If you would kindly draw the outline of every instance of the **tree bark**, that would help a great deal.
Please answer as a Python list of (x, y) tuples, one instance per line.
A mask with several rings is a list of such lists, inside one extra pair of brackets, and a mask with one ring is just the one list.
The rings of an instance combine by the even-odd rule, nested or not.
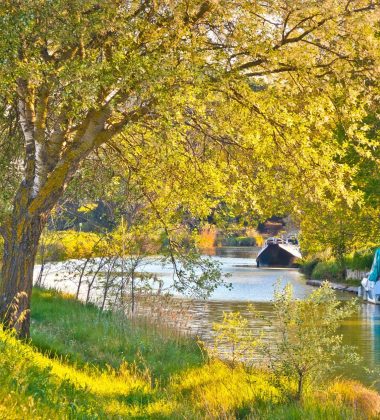
[(24, 338), (29, 337), (30, 319), (30, 301), (33, 283), (33, 269), (39, 241), (45, 221), (41, 215), (29, 215), (26, 208), (21, 203), (16, 201), (14, 211), (12, 216), (4, 227), (3, 231), (4, 241), (4, 248), (3, 261), (1, 273), (0, 296), (0, 319), (6, 328), (15, 329), (19, 337)]
[(297, 401), (301, 401), (302, 397), (303, 389), (303, 382), (304, 378), (303, 374), (299, 374), (298, 381), (297, 391), (296, 398)]

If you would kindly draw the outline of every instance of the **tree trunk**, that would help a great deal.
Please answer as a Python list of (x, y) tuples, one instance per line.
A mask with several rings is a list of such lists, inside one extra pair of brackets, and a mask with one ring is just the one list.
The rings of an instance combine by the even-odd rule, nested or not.
[(40, 244), (39, 249), (40, 247), (41, 265), (40, 270), (36, 281), (35, 284), (35, 286), (40, 287), (42, 286), (43, 272), (44, 274), (45, 264), (45, 256), (46, 248), (44, 243)]
[(299, 374), (298, 380), (298, 384), (296, 398), (297, 401), (301, 401), (303, 392), (303, 378), (304, 380), (303, 374)]
[(0, 295), (0, 318), (6, 328), (11, 328), (15, 329), (19, 337), (25, 338), (29, 337), (30, 317), (30, 301), (33, 283), (33, 272), (35, 257), (37, 252), (39, 239), (44, 225), (44, 219), (40, 215), (34, 216), (29, 216), (27, 211), (21, 208), (22, 204), (16, 203), (12, 217), (4, 228), (4, 247), (3, 262), (1, 274)]
[[(15, 328), (19, 337), (28, 337), (30, 322), (30, 301), (33, 283), (33, 269), (39, 241), (47, 217), (61, 196), (77, 170), (80, 163), (97, 147), (106, 142), (119, 133), (128, 122), (128, 118), (106, 128), (106, 124), (112, 113), (112, 108), (108, 101), (99, 109), (89, 109), (84, 119), (71, 134), (59, 127), (65, 118), (64, 109), (56, 115), (49, 113), (49, 83), (43, 83), (35, 90), (31, 81), (19, 78), (17, 82), (19, 121), (23, 133), (25, 153), (24, 162), (24, 176), (15, 197), (12, 215), (0, 229), (4, 239), (4, 250), (0, 289), (0, 321), (8, 328)], [(50, 119), (57, 124), (52, 132), (47, 128)]]

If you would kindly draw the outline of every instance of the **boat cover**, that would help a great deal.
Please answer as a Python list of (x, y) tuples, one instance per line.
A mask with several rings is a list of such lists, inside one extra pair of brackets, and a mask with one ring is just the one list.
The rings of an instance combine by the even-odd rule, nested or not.
[(297, 247), (293, 245), (283, 244), (279, 244), (279, 247), (283, 249), (295, 257), (301, 259), (302, 257), (301, 253), (298, 247)]
[(368, 277), (368, 279), (369, 281), (374, 283), (378, 281), (380, 276), (380, 248), (378, 248), (375, 252), (374, 260), (372, 265), (370, 273)]

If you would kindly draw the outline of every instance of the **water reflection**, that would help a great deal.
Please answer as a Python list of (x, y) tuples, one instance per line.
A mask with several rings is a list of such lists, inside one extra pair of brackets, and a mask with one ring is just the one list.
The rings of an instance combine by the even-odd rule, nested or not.
[(209, 256), (213, 256), (220, 257), (245, 258), (254, 260), (258, 253), (260, 249), (259, 247), (234, 247), (217, 247), (204, 250), (204, 254)]
[(364, 369), (359, 367), (351, 368), (350, 377), (359, 379), (368, 384), (372, 384), (376, 382), (376, 388), (380, 390), (380, 384), (379, 380), (380, 374), (380, 306), (366, 303), (360, 304), (358, 312), (354, 317), (344, 322), (341, 331), (343, 335), (343, 339), (344, 343), (354, 346), (358, 349), (358, 353), (362, 356)]

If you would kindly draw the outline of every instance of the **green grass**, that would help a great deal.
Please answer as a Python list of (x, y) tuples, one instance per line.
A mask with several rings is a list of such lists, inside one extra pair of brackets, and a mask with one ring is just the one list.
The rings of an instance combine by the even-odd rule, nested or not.
[(297, 403), (289, 399), (289, 393), (295, 386), (284, 379), (275, 378), (268, 372), (256, 369), (248, 371), (241, 366), (232, 369), (229, 365), (218, 360), (205, 360), (193, 339), (181, 337), (168, 328), (138, 321), (131, 322), (121, 315), (101, 312), (93, 306), (86, 306), (65, 295), (52, 291), (36, 289), (33, 294), (32, 317), (32, 339), (30, 343), (24, 343), (15, 339), (11, 334), (0, 329), (0, 418), (13, 419), (186, 419), (220, 418), (283, 419), (356, 419), (371, 417), (371, 407), (380, 405), (380, 395), (354, 382), (337, 381), (321, 390), (309, 392), (302, 403)]
[(322, 261), (317, 263), (312, 272), (311, 277), (314, 279), (334, 281), (338, 281), (338, 282), (342, 280), (342, 271), (337, 262), (333, 261)]
[(170, 376), (191, 367), (200, 366), (203, 362), (203, 356), (195, 341), (189, 338), (181, 337), (162, 326), (151, 325), (146, 321), (138, 319), (132, 323), (122, 315), (109, 312), (102, 313), (95, 307), (91, 305), (86, 306), (68, 296), (64, 296), (54, 292), (34, 288), (32, 302), (32, 324), (31, 328), (32, 342), (35, 346), (54, 355), (63, 356), (67, 359), (80, 365), (88, 363), (101, 367), (108, 365), (114, 368), (118, 368), (122, 362), (134, 363), (139, 371), (148, 370), (154, 381), (167, 381)]

